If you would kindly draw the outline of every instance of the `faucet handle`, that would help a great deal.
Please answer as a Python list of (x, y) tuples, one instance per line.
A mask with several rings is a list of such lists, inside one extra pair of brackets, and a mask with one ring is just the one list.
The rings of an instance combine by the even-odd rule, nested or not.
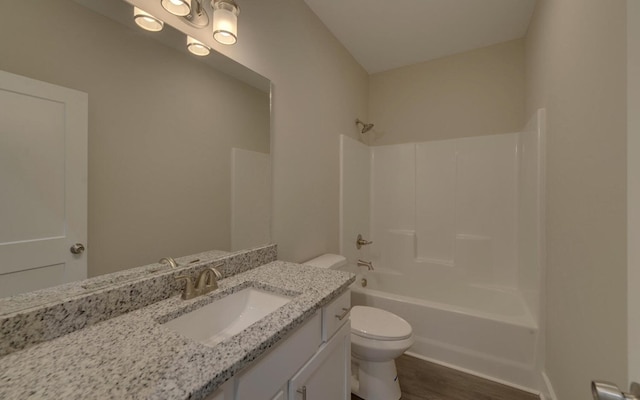
[(222, 276), (220, 272), (213, 267), (208, 267), (200, 273), (197, 282), (196, 289), (195, 289), (198, 294), (206, 294), (218, 288), (217, 279)]
[(187, 300), (192, 298), (195, 297), (194, 283), (192, 278), (190, 276), (186, 275), (180, 275), (175, 277), (175, 281), (185, 280), (186, 284), (184, 290), (182, 294), (182, 299)]
[(158, 263), (163, 264), (168, 264), (174, 269), (178, 268), (178, 263), (171, 257), (162, 257), (158, 262)]
[(374, 242), (363, 239), (362, 234), (358, 234), (356, 242), (356, 246), (358, 250), (359, 249), (363, 246), (369, 245), (373, 243)]
[(223, 277), (222, 273), (217, 269), (224, 266), (224, 263), (220, 263), (216, 265), (215, 264), (212, 268), (211, 266), (210, 268), (213, 272), (217, 280), (219, 280), (223, 279)]

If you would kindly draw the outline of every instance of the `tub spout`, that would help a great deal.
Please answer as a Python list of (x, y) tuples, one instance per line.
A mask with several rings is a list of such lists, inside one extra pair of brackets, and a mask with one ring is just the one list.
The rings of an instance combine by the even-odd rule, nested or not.
[(375, 269), (374, 268), (372, 262), (373, 261), (366, 261), (359, 259), (357, 263), (358, 268), (359, 267), (362, 266), (366, 266), (370, 271)]

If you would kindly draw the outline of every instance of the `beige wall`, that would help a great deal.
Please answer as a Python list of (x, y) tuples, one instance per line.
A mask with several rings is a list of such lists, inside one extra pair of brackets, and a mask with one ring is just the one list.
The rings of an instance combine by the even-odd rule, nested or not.
[(628, 375), (630, 381), (640, 381), (640, 291), (636, 290), (640, 285), (640, 249), (637, 245), (640, 241), (640, 111), (640, 57), (640, 3), (636, 0), (627, 0), (627, 117), (628, 121), (627, 136), (628, 210), (628, 284), (628, 340), (629, 368)]
[(626, 300), (626, 23), (625, 1), (577, 0), (558, 1), (539, 0), (526, 39), (526, 114), (530, 115), (536, 108), (546, 107), (548, 119), (547, 154), (547, 288), (546, 371), (560, 400), (586, 399), (591, 397), (589, 386), (591, 378), (609, 380), (624, 386), (627, 377)]
[[(243, 0), (238, 43), (234, 46), (213, 45), (215, 49), (271, 79), (273, 83), (272, 144), (274, 190), (273, 197), (273, 242), (278, 243), (280, 259), (301, 261), (324, 252), (338, 252), (339, 148), (339, 133), (358, 137), (353, 122), (356, 117), (366, 118), (368, 85), (368, 76), (303, 2), (296, 0)], [(93, 26), (91, 21), (74, 18), (64, 13), (49, 13), (49, 21), (36, 31), (39, 39), (50, 34), (71, 36), (85, 52), (94, 53), (89, 66), (107, 75), (122, 77), (134, 72), (141, 75), (146, 71), (144, 53), (136, 58), (132, 51), (125, 56), (124, 67), (109, 61), (115, 52), (104, 44), (93, 48), (93, 44), (110, 36), (100, 34), (102, 25)], [(90, 92), (90, 86), (74, 84), (83, 78), (65, 64), (59, 65), (72, 47), (60, 44), (50, 49), (40, 43), (32, 47), (58, 56), (58, 60), (35, 73), (25, 75)], [(65, 27), (64, 21), (79, 20), (88, 28), (94, 29), (95, 34), (84, 36), (73, 35)], [(99, 200), (107, 190), (104, 184), (90, 186), (90, 202)], [(131, 139), (105, 136), (111, 150), (120, 149)], [(91, 219), (96, 221), (108, 219), (105, 207), (92, 206), (96, 212)], [(0, 68), (12, 71), (13, 57), (1, 57)], [(19, 30), (12, 22), (12, 13), (2, 12), (4, 25)], [(117, 181), (125, 168), (120, 168), (119, 173), (104, 177), (105, 182)], [(90, 152), (106, 145), (95, 140), (90, 140)], [(99, 118), (99, 123), (110, 125), (118, 122), (117, 118)], [(92, 259), (101, 259), (109, 254), (92, 249)], [(98, 161), (90, 154), (90, 170), (97, 170)], [(202, 112), (211, 115), (216, 107), (206, 107)], [(224, 109), (214, 115), (218, 118), (232, 110)], [(168, 222), (162, 221), (156, 229), (166, 229)], [(53, 70), (65, 77), (56, 82)], [(40, 14), (47, 14), (46, 7), (37, 7)], [(138, 240), (153, 242), (153, 237), (146, 236)], [(251, 119), (239, 118), (239, 122), (252, 123)], [(147, 159), (160, 159), (145, 152)], [(41, 6), (42, 2), (32, 0), (27, 2)], [(190, 180), (195, 187), (201, 178)], [(90, 229), (90, 236), (95, 238), (98, 234)], [(6, 36), (6, 45), (15, 48)], [(215, 193), (221, 198), (227, 199), (227, 195)], [(164, 194), (164, 187), (154, 187)], [(196, 200), (206, 204), (206, 198)], [(20, 57), (33, 57), (21, 53)], [(181, 78), (188, 81), (189, 74)], [(90, 94), (90, 102), (96, 101)], [(166, 249), (167, 242), (160, 245)]]
[(232, 146), (264, 152), (269, 152), (269, 102), (268, 95), (217, 72), (188, 56), (177, 57), (177, 52), (103, 17), (99, 16), (68, 0), (27, 0), (5, 3), (0, 17), (0, 69), (89, 93), (89, 236), (88, 249), (89, 275), (93, 276), (156, 261), (161, 257), (185, 255), (214, 248), (230, 249), (230, 150)]
[(274, 181), (273, 238), (278, 245), (280, 260), (302, 261), (323, 253), (339, 251), (339, 134), (358, 137), (354, 121), (356, 117), (367, 119), (368, 75), (304, 3), (300, 0), (242, 0), (238, 43), (232, 47), (217, 45), (216, 49), (271, 79), (273, 83), (272, 146)]
[(524, 51), (523, 40), (519, 39), (470, 51), (439, 59), (371, 75), (370, 81), (369, 113), (371, 122), (375, 123), (374, 133), (368, 138), (373, 145), (381, 145), (514, 132), (521, 130), (524, 125)]

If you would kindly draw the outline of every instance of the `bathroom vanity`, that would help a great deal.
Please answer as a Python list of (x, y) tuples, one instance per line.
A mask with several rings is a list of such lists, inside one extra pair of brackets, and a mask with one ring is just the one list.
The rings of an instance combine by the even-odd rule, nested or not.
[[(36, 344), (25, 344), (21, 350), (4, 349), (6, 354), (0, 358), (0, 398), (62, 398), (209, 399), (222, 400), (239, 399), (349, 399), (350, 329), (348, 314), (350, 306), (349, 285), (355, 279), (352, 274), (279, 261), (273, 261), (236, 274), (229, 273), (239, 265), (227, 260), (217, 261), (225, 278), (219, 282), (219, 289), (191, 300), (182, 300), (174, 288), (171, 297), (85, 327), (49, 340), (41, 340)], [(203, 344), (201, 340), (186, 336), (169, 327), (170, 322), (247, 289), (285, 297), (286, 303), (237, 333), (223, 338), (212, 345)], [(9, 340), (7, 326), (23, 327), (27, 342), (31, 333), (41, 328), (35, 320), (16, 324), (11, 320), (34, 311), (27, 310), (0, 317), (0, 342)], [(91, 310), (91, 304), (76, 301), (70, 308)], [(147, 292), (130, 290), (129, 296), (145, 296)], [(103, 294), (114, 297), (112, 289), (103, 289)], [(204, 266), (192, 266), (194, 273)], [(63, 316), (58, 319), (62, 325), (67, 318)], [(167, 272), (174, 285), (172, 272)], [(158, 276), (145, 279), (162, 280)]]
[(347, 291), (315, 313), (309, 320), (259, 360), (225, 383), (219, 390), (207, 397), (207, 400), (216, 400), (267, 399), (271, 400), (322, 399), (346, 400), (350, 398), (350, 325), (348, 315), (350, 307), (350, 291)]

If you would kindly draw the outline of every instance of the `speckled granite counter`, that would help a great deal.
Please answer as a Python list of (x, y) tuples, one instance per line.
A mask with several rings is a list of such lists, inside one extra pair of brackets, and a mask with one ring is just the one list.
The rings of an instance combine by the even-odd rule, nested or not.
[[(277, 246), (272, 244), (231, 253), (211, 251), (176, 259), (181, 265), (176, 269), (156, 263), (129, 270), (71, 283), (21, 295), (0, 299), (0, 356), (23, 349), (38, 343), (48, 341), (72, 332), (167, 299), (180, 293), (182, 286), (174, 278), (179, 275), (190, 275), (195, 277), (205, 268), (216, 266), (224, 277), (229, 277), (271, 262), (277, 260)], [(200, 260), (194, 263), (194, 259)]]
[[(208, 295), (186, 301), (176, 296), (129, 313), (88, 327), (0, 358), (0, 399), (63, 399), (80, 398), (119, 399), (202, 399), (302, 324), (318, 310), (346, 290), (354, 278), (353, 274), (276, 261), (220, 281), (219, 289)], [(213, 347), (208, 347), (181, 336), (165, 328), (161, 323), (204, 305), (216, 299), (250, 286), (295, 297), (290, 302), (238, 334)]]
[[(84, 280), (72, 282), (40, 290), (20, 294), (8, 297), (0, 298), (0, 310), (1, 314), (7, 314), (39, 307), (44, 305), (67, 300), (72, 297), (82, 295), (114, 285), (127, 283), (161, 272), (171, 272), (171, 267), (165, 264), (153, 263), (146, 265), (100, 276)], [(229, 252), (217, 250), (208, 251), (174, 259), (178, 264), (183, 267), (194, 263), (195, 259), (202, 264), (219, 259), (230, 254)]]

